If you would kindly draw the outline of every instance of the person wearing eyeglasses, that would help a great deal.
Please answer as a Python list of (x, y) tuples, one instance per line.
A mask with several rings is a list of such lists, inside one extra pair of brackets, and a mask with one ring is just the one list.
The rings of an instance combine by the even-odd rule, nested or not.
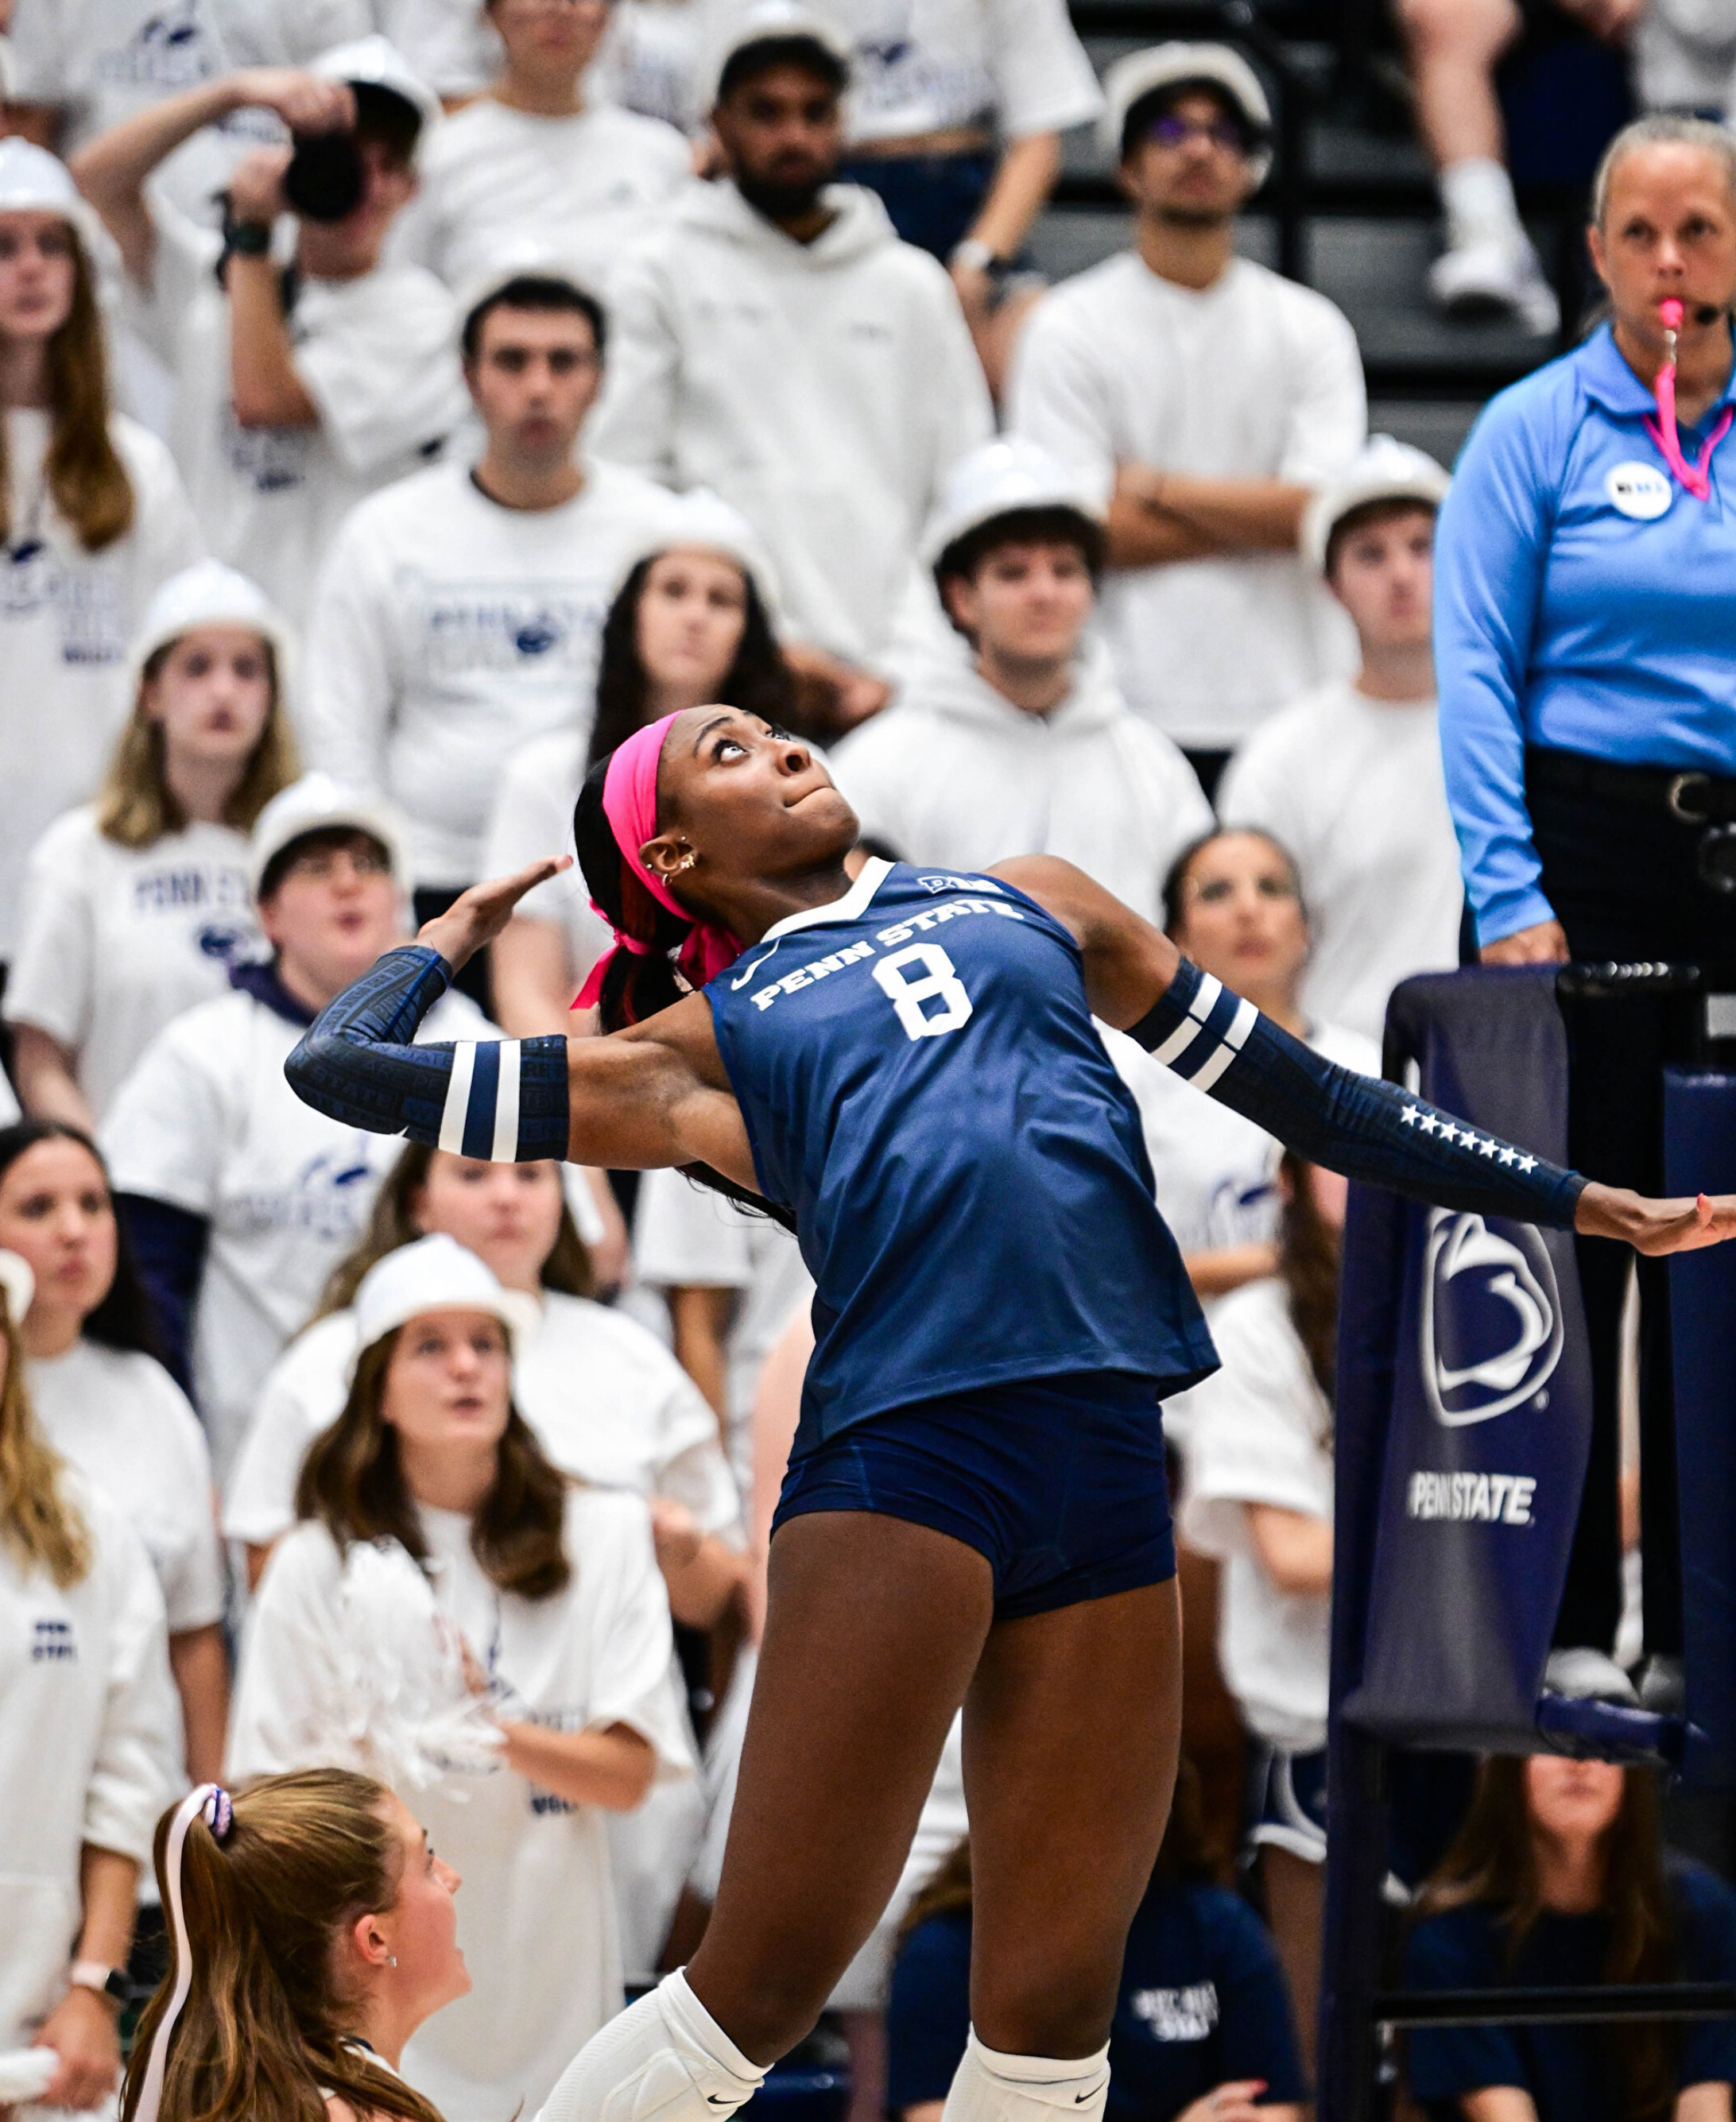
[[(320, 1010), (380, 953), (404, 937), (410, 881), (402, 821), (390, 809), (315, 773), (285, 789), (260, 816), (249, 848), (250, 883), (272, 959), (233, 967), (227, 993), (183, 1012), (147, 1046), (108, 1108), (101, 1138), (119, 1218), (155, 1308), (171, 1370), (190, 1391), (205, 1424), (216, 1479), (222, 1485), (275, 1358), (311, 1315), (328, 1274), (363, 1234), (378, 1187), (395, 1160), (395, 1143), (313, 1114), (288, 1087), (283, 1063)], [(455, 993), (429, 1017), (430, 1036), (475, 1037), (489, 1027), (473, 1003)]]
[(1210, 798), (1230, 750), (1270, 713), (1330, 677), (1350, 675), (1355, 660), (1347, 628), (1298, 554), (1302, 517), (1311, 489), (1347, 468), (1365, 439), (1366, 408), (1360, 361), (1350, 324), (1326, 298), (1235, 254), (1236, 217), (1264, 180), (1270, 161), (1271, 111), (1260, 80), (1241, 55), (1224, 45), (1170, 43), (1123, 58), (1107, 75), (1103, 144), (1135, 208), (1134, 245), (1054, 290), (1034, 310), (1013, 360), (1009, 424), (1084, 474), (1107, 507), (1108, 557), (1102, 619), (1127, 701), (1186, 750)]

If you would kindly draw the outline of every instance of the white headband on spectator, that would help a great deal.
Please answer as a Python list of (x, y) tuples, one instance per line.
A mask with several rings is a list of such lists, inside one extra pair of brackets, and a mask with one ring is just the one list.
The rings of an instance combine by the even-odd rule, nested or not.
[(153, 2036), (133, 2122), (157, 2122), (171, 2036), (190, 1993), (192, 1977), (192, 1952), (184, 1913), (181, 1869), (186, 1838), (194, 1816), (201, 1816), (219, 1845), (226, 1840), (233, 1821), (232, 1805), (228, 1792), (215, 1783), (205, 1783), (191, 1791), (175, 1812), (166, 1839), (163, 1860), (167, 1910), (174, 1948), (175, 1980), (167, 2007)]

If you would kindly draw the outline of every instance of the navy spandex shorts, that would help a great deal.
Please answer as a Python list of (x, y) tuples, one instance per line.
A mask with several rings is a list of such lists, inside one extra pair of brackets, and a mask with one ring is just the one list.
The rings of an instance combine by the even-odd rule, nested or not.
[(993, 1568), (997, 1619), (1032, 1615), (1165, 1581), (1174, 1576), (1176, 1563), (1160, 1413), (1152, 1381), (1121, 1372), (1095, 1372), (993, 1386), (913, 1404), (858, 1422), (788, 1467), (772, 1529), (808, 1512), (874, 1512), (927, 1526), (964, 1542), (985, 1555)]

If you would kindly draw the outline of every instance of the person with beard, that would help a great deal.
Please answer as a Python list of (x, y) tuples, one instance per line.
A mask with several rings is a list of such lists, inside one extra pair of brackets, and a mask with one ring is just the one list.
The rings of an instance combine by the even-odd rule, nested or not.
[(614, 287), (615, 353), (592, 437), (598, 456), (643, 469), (678, 488), (708, 486), (746, 515), (770, 551), (790, 624), (786, 655), (826, 689), (835, 725), (848, 727), (882, 707), (901, 608), (922, 610), (915, 557), (918, 536), (953, 462), (992, 432), (990, 399), (955, 291), (938, 260), (899, 240), (875, 194), (831, 181), (841, 158), (848, 58), (835, 30), (787, 0), (762, 0), (741, 19), (721, 53), (713, 120), (728, 176), (680, 195), (657, 233), (621, 269)]
[(1365, 439), (1366, 406), (1359, 357), (1350, 324), (1328, 300), (1234, 254), (1235, 217), (1270, 167), (1270, 110), (1256, 75), (1224, 45), (1170, 43), (1121, 59), (1107, 75), (1105, 136), (1135, 211), (1134, 245), (1050, 293), (1034, 312), (1014, 357), (1008, 423), (1086, 474), (1108, 506), (1108, 572), (1102, 602), (1104, 626), (1127, 701), (1186, 750), (1210, 797), (1229, 751), (1272, 710), (1330, 677), (1350, 675), (1355, 657), (1322, 589), (1298, 555), (1300, 523), (1311, 489), (1346, 469)]

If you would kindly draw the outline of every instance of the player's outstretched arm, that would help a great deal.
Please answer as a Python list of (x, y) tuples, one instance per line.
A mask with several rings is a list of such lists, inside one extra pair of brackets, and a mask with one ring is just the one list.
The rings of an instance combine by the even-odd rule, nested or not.
[(1028, 857), (998, 865), (994, 872), (1036, 900), (1073, 932), (1083, 953), (1088, 1000), (1098, 1017), (1131, 1035), (1174, 1071), (1264, 1129), (1309, 1161), (1435, 1204), (1618, 1238), (1652, 1255), (1704, 1246), (1736, 1235), (1736, 1197), (1659, 1201), (1585, 1180), (1452, 1116), (1393, 1086), (1328, 1062), (1182, 957), (1173, 942), (1069, 864), (1053, 857)]
[(566, 864), (551, 861), (472, 890), (423, 930), (417, 942), (386, 953), (323, 1012), (285, 1063), (286, 1076), (302, 1101), (349, 1124), (409, 1138), (456, 1152), (503, 1161), (554, 1157), (624, 1169), (705, 1162), (751, 1190), (756, 1185), (744, 1127), (717, 1054), (708, 1005), (695, 995), (629, 1032), (600, 1039), (569, 1040), (558, 1035), (524, 1040), (413, 1044), (416, 1030), (461, 965), (501, 930), (520, 896)]

